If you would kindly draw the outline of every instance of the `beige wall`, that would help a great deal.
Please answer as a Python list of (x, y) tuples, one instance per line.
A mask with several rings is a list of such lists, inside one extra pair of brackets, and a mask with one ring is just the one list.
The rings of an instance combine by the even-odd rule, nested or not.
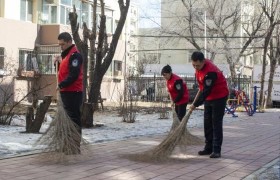
[(19, 49), (26, 49), (33, 50), (35, 45), (35, 43), (37, 36), (37, 25), (32, 23), (13, 20), (2, 18), (0, 18), (0, 32), (1, 36), (0, 47), (4, 47), (5, 49), (5, 54), (6, 56), (4, 64), (9, 67), (9, 71), (12, 72), (12, 75), (16, 76), (16, 71), (18, 67), (19, 55)]
[(123, 79), (118, 79), (121, 80), (117, 82), (115, 81), (111, 78), (104, 78), (102, 83), (101, 86), (101, 96), (102, 98), (106, 98), (106, 101), (115, 102), (115, 103), (120, 102), (120, 96), (122, 96), (124, 91), (124, 83)]
[(9, 96), (11, 92), (14, 92), (14, 78), (11, 76), (0, 76), (0, 83), (1, 81), (0, 85), (1, 89), (0, 98), (0, 103), (2, 103), (4, 101), (9, 103), (13, 103), (14, 101), (14, 95), (13, 95), (8, 99), (7, 100), (8, 94)]
[[(56, 99), (56, 88), (57, 86), (56, 79), (55, 75), (42, 75), (40, 78), (36, 79), (21, 77), (19, 77), (15, 78), (14, 88), (16, 93), (15, 97), (15, 101), (17, 101), (23, 98), (27, 93), (31, 91), (33, 87), (38, 90), (38, 99), (42, 100), (44, 97), (45, 96), (53, 96), (53, 99)], [(29, 102), (31, 102), (31, 95), (26, 100)]]

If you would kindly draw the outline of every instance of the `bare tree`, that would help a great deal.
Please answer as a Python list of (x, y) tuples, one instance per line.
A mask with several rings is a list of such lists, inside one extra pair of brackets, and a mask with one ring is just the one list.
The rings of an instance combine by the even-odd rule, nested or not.
[(158, 57), (153, 53), (151, 54), (145, 53), (144, 52), (143, 57), (140, 58), (138, 62), (137, 60), (136, 69), (137, 73), (140, 75), (144, 74), (145, 73), (145, 69), (148, 64), (155, 64), (159, 63), (158, 61)]
[[(84, 127), (93, 127), (93, 114), (96, 108), (98, 101), (102, 80), (111, 63), (117, 47), (118, 41), (126, 20), (127, 13), (129, 8), (130, 0), (118, 0), (119, 7), (120, 11), (120, 17), (115, 31), (112, 36), (113, 37), (109, 45), (108, 41), (108, 37), (106, 31), (106, 26), (105, 5), (104, 0), (99, 0), (100, 7), (101, 11), (100, 18), (99, 30), (97, 34), (97, 0), (95, 0), (92, 2), (83, 0), (82, 3), (90, 3), (93, 8), (93, 19), (92, 30), (88, 29), (86, 23), (83, 23), (83, 41), (80, 37), (79, 32), (78, 34), (79, 26), (77, 20), (78, 16), (76, 12), (75, 7), (73, 12), (69, 13), (69, 17), (71, 24), (71, 28), (74, 40), (83, 57), (84, 61), (84, 83), (85, 87), (84, 91), (85, 93), (87, 88), (89, 89), (88, 96), (88, 100), (86, 100), (86, 96), (84, 96), (84, 101), (82, 115), (82, 122)], [(90, 63), (89, 72), (88, 71), (87, 63), (88, 51), (88, 40), (90, 44), (90, 50), (89, 59)], [(89, 85), (86, 84), (87, 78), (86, 74), (89, 74)]]
[[(208, 57), (214, 61), (217, 56), (227, 60), (232, 78), (234, 80), (236, 76), (236, 68), (241, 65), (240, 60), (243, 57), (251, 55), (255, 52), (253, 48), (254, 44), (262, 35), (262, 30), (264, 22), (263, 19), (264, 17), (262, 13), (254, 13), (254, 1), (249, 3), (252, 9), (246, 9), (252, 12), (252, 14), (248, 14), (249, 19), (244, 23), (242, 7), (241, 6), (241, 1), (220, 0), (206, 1), (184, 0), (180, 0), (183, 6), (179, 6), (178, 2), (176, 2), (178, 7), (175, 12), (173, 8), (164, 9), (165, 13), (168, 14), (166, 18), (172, 17), (172, 21), (170, 20), (163, 26), (161, 28), (163, 34), (172, 35), (165, 40), (164, 44), (172, 38), (175, 43), (178, 43), (178, 40), (174, 40), (174, 36), (181, 39), (185, 39), (187, 42), (187, 47), (192, 47), (198, 50), (207, 52), (206, 57)], [(243, 33), (240, 36), (240, 31), (242, 29)], [(170, 3), (171, 2), (166, 1), (163, 3)], [(166, 24), (170, 24), (167, 27)]]
[(273, 86), (273, 82), (275, 71), (277, 66), (277, 62), (279, 65), (280, 57), (280, 29), (279, 25), (277, 25), (274, 32), (274, 38), (270, 41), (269, 48), (269, 54), (268, 54), (270, 61), (270, 71), (268, 81), (267, 98), (267, 104), (268, 106), (272, 106), (272, 102), (271, 95)]
[[(196, 19), (195, 13), (197, 5), (197, 1), (187, 0), (182, 0), (182, 2), (186, 8), (188, 14), (186, 17), (186, 22), (188, 22), (189, 28), (189, 37), (185, 39), (187, 39), (196, 49), (200, 50), (204, 49), (203, 45), (196, 40), (198, 40), (197, 36), (202, 36), (202, 32), (206, 29), (203, 29), (203, 25), (206, 25), (207, 33), (208, 31), (207, 39), (211, 45), (207, 50), (211, 55), (212, 61), (217, 54), (224, 54), (230, 69), (232, 80), (236, 77), (236, 68), (240, 63), (240, 58), (246, 56), (256, 53), (248, 48), (253, 45), (255, 39), (261, 37), (261, 31), (263, 27), (263, 14), (248, 14), (248, 19), (245, 23), (242, 17), (241, 5), (239, 1), (235, 1), (235, 2), (227, 0), (223, 1), (219, 0), (211, 1), (206, 1), (203, 7), (205, 13), (207, 13), (207, 18), (208, 24), (204, 21), (197, 21)], [(240, 28), (244, 29), (243, 30), (244, 34), (240, 38)], [(254, 9), (247, 9), (253, 13), (254, 13)], [(251, 3), (251, 7), (255, 6)]]
[(262, 70), (261, 79), (261, 84), (260, 93), (259, 104), (263, 109), (264, 99), (264, 89), (265, 75), (267, 63), (267, 57), (270, 57), (270, 70), (268, 90), (269, 98), (270, 103), (271, 101), (271, 93), (273, 84), (273, 78), (276, 66), (277, 59), (273, 57), (275, 57), (276, 54), (280, 52), (275, 52), (275, 56), (273, 51), (274, 50), (271, 50), (269, 55), (269, 46), (273, 46), (272, 36), (276, 26), (280, 24), (280, 20), (279, 7), (279, 0), (273, 0), (269, 1), (265, 0), (261, 0), (259, 4), (261, 8), (267, 19), (267, 29), (266, 33), (264, 37), (263, 54)]
[[(41, 87), (42, 86), (35, 88), (29, 89), (27, 93), (23, 94), (24, 90), (19, 88), (15, 91), (13, 90), (14, 88), (13, 80), (11, 83), (7, 83), (7, 78), (8, 80), (9, 76), (5, 77), (0, 78), (0, 94), (1, 98), (0, 105), (0, 124), (5, 125), (10, 125), (11, 121), (14, 116), (16, 111), (17, 111), (17, 107), (19, 107), (21, 103), (33, 94), (38, 92), (50, 85), (51, 84), (46, 84), (45, 86)], [(36, 118), (34, 121), (33, 117), (30, 117), (36, 125), (37, 132), (39, 132), (42, 123), (45, 115), (49, 106), (51, 101), (51, 97), (48, 98), (49, 103), (40, 105), (40, 109), (36, 109)], [(14, 97), (20, 94), (21, 94), (22, 96), (16, 101), (14, 101)], [(34, 112), (33, 106), (32, 108), (32, 112)]]

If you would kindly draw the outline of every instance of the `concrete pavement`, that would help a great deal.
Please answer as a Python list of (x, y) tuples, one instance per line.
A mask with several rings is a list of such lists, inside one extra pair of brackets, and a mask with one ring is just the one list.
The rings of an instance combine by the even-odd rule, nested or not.
[[(237, 119), (232, 117), (232, 122), (224, 124), (224, 141), (222, 149), (222, 158), (216, 159), (211, 159), (207, 156), (198, 156), (197, 151), (201, 150), (204, 145), (194, 146), (189, 146), (185, 149), (176, 148), (169, 162), (155, 163), (147, 163), (132, 161), (123, 157), (122, 154), (132, 154), (147, 151), (163, 140), (164, 136), (159, 136), (132, 138), (127, 140), (102, 143), (91, 145), (89, 150), (82, 155), (78, 156), (69, 157), (69, 162), (65, 163), (58, 163), (42, 158), (42, 155), (36, 154), (5, 159), (0, 160), (0, 179), (27, 180), (31, 179), (50, 180), (73, 180), (77, 179), (86, 180), (99, 180), (103, 179), (114, 180), (189, 180), (193, 179), (204, 180), (214, 180), (218, 179), (225, 180), (236, 180), (251, 177), (253, 173), (279, 157), (280, 147), (280, 125), (279, 112), (270, 112), (266, 113), (258, 113), (253, 116), (241, 116)], [(195, 128), (190, 130), (192, 134), (203, 137), (203, 128)]]

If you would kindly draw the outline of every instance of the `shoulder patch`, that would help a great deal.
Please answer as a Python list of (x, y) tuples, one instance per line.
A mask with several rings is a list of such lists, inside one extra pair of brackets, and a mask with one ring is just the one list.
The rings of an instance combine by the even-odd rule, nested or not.
[(181, 84), (176, 84), (176, 89), (179, 90), (181, 89)]
[(206, 86), (211, 86), (212, 82), (212, 79), (206, 79), (205, 82)]
[(75, 67), (79, 66), (78, 65), (78, 59), (74, 59), (72, 62), (72, 66)]

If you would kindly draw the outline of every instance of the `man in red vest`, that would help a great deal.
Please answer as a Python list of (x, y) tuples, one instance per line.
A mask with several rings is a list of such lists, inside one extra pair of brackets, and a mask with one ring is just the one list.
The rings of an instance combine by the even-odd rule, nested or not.
[(189, 108), (192, 111), (197, 107), (204, 103), (204, 128), (205, 142), (205, 146), (203, 150), (198, 152), (199, 155), (210, 155), (210, 158), (221, 158), (221, 149), (223, 138), (223, 120), (227, 98), (228, 98), (229, 92), (227, 85), (227, 82), (223, 74), (216, 65), (215, 65), (209, 60), (204, 58), (204, 54), (200, 52), (194, 52), (191, 57), (192, 61), (192, 64), (196, 71), (195, 74), (199, 85), (198, 98)]
[(161, 73), (162, 75), (165, 79), (167, 84), (167, 88), (171, 98), (172, 102), (175, 106), (175, 110), (178, 118), (180, 121), (182, 120), (186, 113), (186, 109), (189, 99), (188, 90), (186, 84), (183, 80), (183, 79), (176, 75), (177, 74), (172, 73), (172, 68), (168, 65), (167, 65), (163, 67)]
[[(72, 44), (72, 39), (71, 35), (67, 32), (62, 32), (64, 33), (59, 34), (58, 39), (59, 46), (60, 46), (62, 51), (61, 56), (62, 59), (59, 65), (58, 78), (58, 86), (57, 88), (60, 92), (62, 102), (65, 109), (67, 113), (71, 119), (78, 127), (78, 131), (81, 135), (81, 115), (80, 108), (82, 103), (83, 83), (83, 73), (82, 66), (83, 60), (81, 55), (74, 44)], [(80, 146), (80, 142), (77, 142), (79, 146)]]

